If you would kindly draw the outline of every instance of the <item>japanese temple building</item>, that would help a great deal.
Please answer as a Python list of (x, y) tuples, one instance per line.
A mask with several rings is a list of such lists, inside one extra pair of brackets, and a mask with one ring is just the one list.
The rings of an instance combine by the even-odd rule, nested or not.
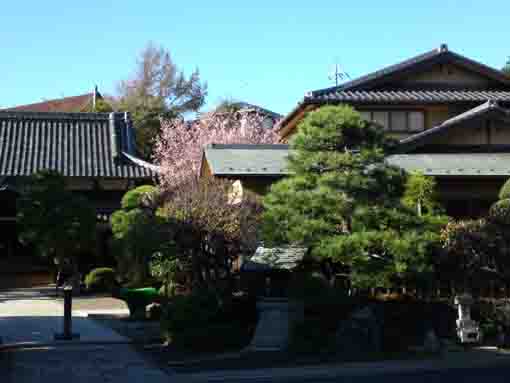
[(128, 113), (69, 113), (13, 111), (0, 111), (0, 285), (23, 286), (47, 282), (51, 275), (50, 270), (44, 263), (39, 264), (29, 249), (20, 244), (17, 237), (16, 222), (16, 199), (25, 178), (40, 170), (46, 169), (58, 171), (66, 178), (68, 187), (74, 192), (83, 194), (94, 204), (97, 213), (98, 233), (97, 249), (93, 249), (96, 255), (108, 255), (109, 250), (108, 240), (110, 236), (109, 217), (112, 212), (120, 207), (121, 198), (128, 189), (140, 184), (152, 183), (156, 174), (154, 166), (138, 158), (136, 153), (133, 127)]

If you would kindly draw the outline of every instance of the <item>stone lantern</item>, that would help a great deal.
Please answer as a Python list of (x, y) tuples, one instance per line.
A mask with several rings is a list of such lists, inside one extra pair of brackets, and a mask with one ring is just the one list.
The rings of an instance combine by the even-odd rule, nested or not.
[(252, 342), (244, 351), (276, 351), (288, 348), (291, 323), (298, 320), (302, 317), (302, 307), (299, 303), (289, 301), (285, 294), (285, 285), (291, 272), (303, 258), (306, 252), (306, 248), (287, 247), (283, 248), (269, 248), (259, 247), (251, 258), (241, 264), (241, 273), (250, 273), (260, 280), (258, 292), (257, 309), (259, 313), (259, 319)]
[(455, 296), (455, 304), (458, 308), (458, 319), (456, 320), (457, 328), (457, 333), (458, 337), (462, 343), (477, 343), (481, 341), (481, 333), (478, 322), (471, 319), (471, 307), (474, 301), (471, 295), (467, 294)]

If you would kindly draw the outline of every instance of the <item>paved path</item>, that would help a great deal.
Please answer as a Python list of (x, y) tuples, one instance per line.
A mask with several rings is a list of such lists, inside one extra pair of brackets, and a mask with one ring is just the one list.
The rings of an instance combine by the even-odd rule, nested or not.
[[(32, 342), (44, 343), (53, 342), (54, 333), (62, 331), (63, 323), (63, 304), (53, 296), (54, 292), (52, 289), (17, 289), (6, 291), (0, 291), (0, 335), (3, 339), (4, 344)], [(80, 312), (73, 312), (73, 332), (80, 333), (80, 342), (129, 342), (126, 338), (107, 328), (93, 321), (86, 318), (85, 314), (81, 315)]]
[[(256, 369), (248, 370), (226, 370), (208, 371), (175, 375), (176, 382), (197, 383), (209, 383), (216, 382), (229, 383), (249, 382), (253, 383), (272, 382), (371, 382), (408, 382), (412, 383), (417, 382), (479, 382), (481, 377), (493, 378), (498, 375), (498, 380), (487, 380), (491, 382), (505, 382), (510, 381), (510, 353), (487, 348), (463, 352), (446, 353), (440, 359), (422, 360), (400, 360), (373, 362), (357, 362), (338, 364)], [(235, 365), (235, 360), (231, 363)]]
[[(0, 335), (3, 339), (4, 346), (0, 348), (0, 383), (15, 383), (107, 382), (118, 383), (136, 382), (153, 383), (170, 382), (169, 376), (151, 364), (133, 349), (126, 338), (92, 320), (73, 312), (73, 332), (80, 333), (80, 340), (76, 342), (53, 342), (54, 332), (61, 332), (63, 308), (61, 302), (53, 296), (54, 291), (47, 289), (19, 289), (0, 292)], [(31, 347), (19, 347), (27, 344)]]
[(128, 345), (122, 344), (110, 344), (101, 346), (79, 345), (11, 350), (0, 355), (4, 360), (0, 362), (0, 382), (5, 383), (90, 383), (127, 383), (131, 382), (152, 383), (167, 383), (174, 380), (144, 359)]

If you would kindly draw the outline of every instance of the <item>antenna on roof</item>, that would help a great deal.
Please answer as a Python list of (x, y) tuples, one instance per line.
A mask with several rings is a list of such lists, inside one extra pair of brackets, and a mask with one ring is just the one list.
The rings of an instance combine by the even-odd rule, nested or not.
[(339, 85), (340, 80), (349, 79), (351, 79), (350, 78), (349, 74), (341, 69), (340, 65), (336, 59), (336, 62), (333, 67), (329, 72), (328, 79), (331, 81), (335, 81), (335, 86)]

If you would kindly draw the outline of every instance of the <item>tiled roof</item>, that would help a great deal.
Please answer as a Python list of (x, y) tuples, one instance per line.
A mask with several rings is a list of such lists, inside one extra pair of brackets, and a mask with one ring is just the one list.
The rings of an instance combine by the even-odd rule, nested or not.
[(55, 170), (66, 176), (85, 177), (152, 178), (155, 174), (154, 169), (150, 169), (150, 165), (134, 156), (134, 137), (128, 113), (43, 113), (0, 111), (0, 176), (26, 176), (43, 169)]
[(504, 102), (510, 102), (510, 91), (489, 90), (485, 91), (449, 90), (439, 90), (435, 91), (429, 90), (413, 90), (375, 91), (344, 91), (340, 90), (328, 93), (318, 94), (313, 93), (305, 97), (304, 102), (309, 103), (344, 102), (377, 104), (382, 103), (386, 104), (391, 103), (447, 103), (470, 102), (483, 102), (490, 100)]
[(204, 149), (204, 156), (210, 168), (213, 175), (224, 176), (234, 175), (251, 176), (280, 176), (289, 174), (287, 167), (288, 145), (257, 145), (233, 144), (229, 145), (211, 144)]
[(415, 171), (419, 171), (426, 175), (435, 176), (510, 176), (510, 153), (441, 153), (439, 154), (401, 154), (389, 156), (386, 161), (392, 165), (400, 167), (409, 172)]
[(449, 50), (446, 44), (442, 44), (439, 48), (430, 51), (366, 75), (360, 77), (336, 87), (328, 88), (311, 92), (315, 95), (325, 94), (342, 90), (368, 89), (372, 87), (386, 82), (395, 75), (417, 70), (421, 68), (426, 64), (444, 63), (450, 62), (487, 77), (504, 86), (510, 86), (510, 78), (498, 70)]
[(10, 111), (20, 111), (43, 112), (82, 112), (92, 101), (94, 93), (88, 93), (82, 95), (50, 100), (31, 104), (21, 105), (6, 109)]
[[(449, 51), (447, 46), (443, 44), (438, 48), (399, 63), (382, 69), (337, 86), (308, 92), (300, 103), (280, 121), (277, 127), (284, 138), (291, 131), (295, 117), (306, 110), (309, 105), (318, 105), (330, 103), (385, 104), (393, 104), (405, 103), (409, 104), (477, 102), (481, 103), (490, 100), (502, 102), (510, 102), (510, 77), (498, 70), (456, 53)], [(435, 64), (450, 63), (476, 73), (490, 80), (489, 84), (490, 90), (468, 89), (445, 89), (432, 85), (437, 89), (393, 89), (390, 85), (392, 80), (428, 69)]]
[[(430, 176), (510, 176), (510, 151), (495, 153), (450, 153), (416, 154), (396, 154), (388, 156), (386, 160), (388, 164), (399, 167), (409, 172), (418, 171)], [(285, 167), (289, 149), (286, 145), (213, 145), (217, 148), (206, 148), (207, 160), (212, 169), (215, 165), (217, 170), (213, 170), (213, 175), (221, 175), (244, 176), (248, 175), (261, 176), (283, 176), (291, 174)], [(267, 166), (272, 163), (271, 171), (256, 170), (258, 158)], [(250, 166), (250, 171), (246, 171), (246, 166)], [(228, 166), (225, 170), (220, 166)], [(278, 174), (277, 168), (282, 169)], [(276, 147), (270, 150), (272, 146)]]
[(307, 249), (302, 247), (286, 247), (272, 248), (258, 247), (254, 255), (248, 260), (241, 265), (241, 271), (253, 272), (257, 272), (275, 270), (292, 270), (302, 261), (306, 253)]
[(434, 127), (401, 140), (401, 144), (407, 145), (410, 144), (416, 144), (423, 141), (424, 138), (431, 136), (443, 131), (448, 128), (469, 120), (482, 116), (487, 117), (493, 116), (510, 117), (510, 109), (503, 108), (496, 102), (492, 101), (488, 101), (483, 104), (451, 118)]

